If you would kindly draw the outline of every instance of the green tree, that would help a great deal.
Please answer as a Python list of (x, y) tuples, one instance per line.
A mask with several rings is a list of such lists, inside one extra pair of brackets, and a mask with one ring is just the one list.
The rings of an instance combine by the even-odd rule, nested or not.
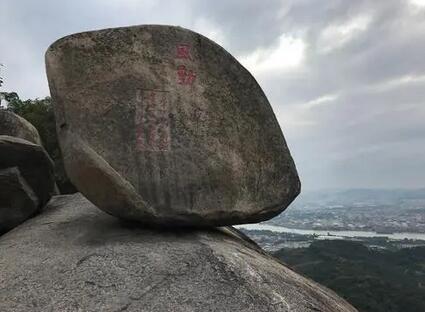
[(333, 290), (352, 304), (361, 312), (410, 312), (425, 311), (425, 298), (424, 294), (425, 276), (425, 247), (408, 248), (397, 250), (377, 250), (371, 249), (358, 242), (338, 240), (316, 240), (307, 248), (283, 249), (276, 251), (274, 255), (300, 273), (304, 274), (312, 279)]

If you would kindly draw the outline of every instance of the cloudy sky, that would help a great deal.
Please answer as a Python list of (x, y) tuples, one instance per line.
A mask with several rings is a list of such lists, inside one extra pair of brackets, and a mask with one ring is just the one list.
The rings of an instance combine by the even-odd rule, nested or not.
[(253, 73), (269, 98), (281, 125), (297, 165), (305, 189), (365, 187), (392, 188), (425, 187), (425, 0), (287, 0), (179, 0), (171, 1), (149, 0), (78, 0), (68, 1), (46, 0), (0, 0), (0, 63), (4, 64), (1, 75), (6, 79), (2, 91), (17, 91), (23, 99), (49, 95), (44, 68), (44, 52), (50, 43), (67, 34), (88, 30), (138, 24), (164, 24), (179, 25), (199, 32), (216, 41), (234, 55)]

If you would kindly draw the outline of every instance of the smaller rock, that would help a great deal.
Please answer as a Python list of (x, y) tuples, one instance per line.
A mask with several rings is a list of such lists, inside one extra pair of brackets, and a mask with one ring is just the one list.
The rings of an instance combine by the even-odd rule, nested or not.
[(42, 146), (34, 144), (28, 141), (18, 138), (0, 135), (0, 169), (18, 166), (22, 175), (34, 191), (39, 199), (41, 205), (45, 205), (55, 192), (54, 170), (54, 166), (52, 161)]
[(9, 168), (0, 170), (0, 234), (5, 232), (15, 227), (33, 215), (39, 209), (39, 201), (32, 189), (21, 175), (19, 169), (16, 167)]
[(53, 163), (42, 146), (14, 137), (0, 135), (0, 233), (9, 230), (43, 208), (56, 192), (56, 187), (54, 179)]
[(4, 109), (0, 109), (0, 135), (6, 135), (23, 139), (39, 145), (42, 145), (40, 137), (37, 130), (33, 125), (23, 118), (17, 115), (10, 111)]

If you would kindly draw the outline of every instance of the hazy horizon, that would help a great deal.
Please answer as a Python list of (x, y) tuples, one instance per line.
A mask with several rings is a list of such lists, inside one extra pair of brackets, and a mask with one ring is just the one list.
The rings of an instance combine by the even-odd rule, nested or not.
[(72, 33), (96, 29), (143, 24), (162, 24), (179, 25), (196, 31), (218, 42), (251, 71), (265, 92), (278, 118), (301, 177), (303, 192), (332, 188), (420, 189), (425, 187), (425, 57), (425, 0), (343, 1), (270, 0), (265, 3), (253, 0), (236, 0), (209, 2), (191, 0), (187, 1), (119, 0), (107, 1), (93, 0), (66, 2), (52, 1), (22, 1), (4, 0), (0, 5), (0, 35), (2, 39), (0, 52), (1, 74), (5, 81), (1, 91), (16, 91), (23, 99), (49, 96), (44, 66), (44, 52), (51, 43), (59, 38)]

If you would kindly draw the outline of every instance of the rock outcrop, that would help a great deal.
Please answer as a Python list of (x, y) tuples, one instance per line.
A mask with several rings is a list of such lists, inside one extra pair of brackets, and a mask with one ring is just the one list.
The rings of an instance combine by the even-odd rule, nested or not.
[(38, 198), (22, 176), (18, 168), (13, 166), (12, 168), (0, 169), (0, 234), (13, 228), (27, 219), (37, 212), (39, 205)]
[(172, 311), (176, 312), (203, 311), (292, 311), (355, 312), (354, 308), (331, 291), (295, 273), (253, 244), (232, 228), (197, 230), (163, 231), (143, 228), (133, 223), (125, 223), (98, 210), (81, 195), (55, 196), (42, 214), (29, 220), (0, 238), (0, 311), (10, 312), (21, 311), (86, 311)]
[(2, 135), (0, 135), (0, 234), (11, 229), (31, 216), (42, 209), (44, 206), (56, 192), (54, 179), (53, 164), (47, 153), (42, 146), (30, 142), (23, 139)]
[(214, 226), (263, 221), (270, 218), (284, 210), (299, 193), (300, 185), (295, 166), (278, 123), (266, 97), (254, 78), (223, 48), (201, 35), (179, 27), (148, 25), (79, 33), (61, 39), (51, 45), (46, 54), (47, 73), (55, 110), (58, 134), (68, 175), (75, 186), (91, 201), (101, 209), (120, 218), (160, 225)]
[(4, 109), (0, 109), (0, 135), (4, 135), (21, 138), (31, 142), (38, 145), (42, 145), (40, 137), (38, 132), (34, 126), (29, 122), (23, 118), (17, 115), (10, 111)]

